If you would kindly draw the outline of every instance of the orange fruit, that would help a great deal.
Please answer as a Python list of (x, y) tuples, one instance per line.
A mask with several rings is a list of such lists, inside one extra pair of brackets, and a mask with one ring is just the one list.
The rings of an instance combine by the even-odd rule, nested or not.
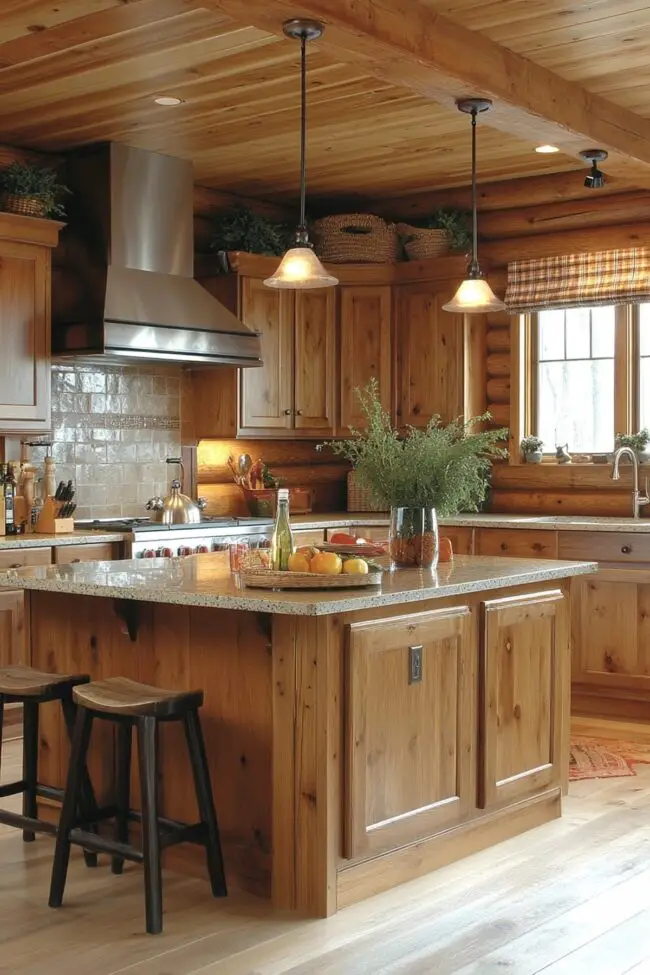
[(305, 556), (310, 560), (319, 550), (312, 546), (299, 546), (294, 554), (300, 554)]
[(312, 558), (310, 564), (310, 571), (319, 574), (340, 574), (342, 570), (342, 561), (336, 553), (326, 552), (320, 552)]
[(453, 546), (450, 538), (443, 536), (439, 540), (439, 562), (445, 562), (450, 561), (453, 557)]
[(304, 552), (298, 551), (293, 553), (288, 560), (288, 570), (295, 572), (310, 572), (310, 559)]
[(345, 561), (343, 565), (343, 572), (347, 574), (358, 574), (363, 575), (368, 574), (369, 570), (367, 562), (360, 558), (352, 558)]

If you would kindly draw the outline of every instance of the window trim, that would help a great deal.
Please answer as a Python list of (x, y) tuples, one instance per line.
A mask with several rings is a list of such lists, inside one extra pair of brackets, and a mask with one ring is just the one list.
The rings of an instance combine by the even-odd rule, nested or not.
[[(640, 345), (640, 317), (637, 303), (616, 305), (614, 365), (614, 428), (617, 433), (632, 433), (640, 429), (640, 358), (638, 352)], [(521, 439), (534, 433), (536, 427), (538, 340), (537, 313), (527, 312), (513, 318), (514, 327), (511, 334), (513, 389), (518, 392), (517, 400), (513, 404), (511, 428), (511, 457), (519, 457)], [(554, 452), (544, 454), (545, 458), (554, 457)]]

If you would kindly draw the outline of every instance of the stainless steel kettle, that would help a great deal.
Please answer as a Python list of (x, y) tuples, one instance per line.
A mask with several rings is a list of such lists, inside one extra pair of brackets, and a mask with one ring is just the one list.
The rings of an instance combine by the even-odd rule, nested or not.
[(146, 507), (152, 514), (152, 520), (168, 525), (196, 524), (201, 521), (202, 511), (206, 503), (202, 498), (196, 502), (182, 492), (184, 479), (184, 468), (180, 458), (168, 458), (166, 463), (180, 466), (181, 480), (175, 479), (171, 482), (170, 494), (163, 499), (153, 498), (148, 501)]

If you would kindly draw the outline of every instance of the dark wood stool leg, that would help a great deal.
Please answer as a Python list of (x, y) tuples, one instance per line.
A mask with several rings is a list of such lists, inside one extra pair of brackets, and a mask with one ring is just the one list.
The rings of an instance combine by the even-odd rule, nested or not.
[(146, 921), (146, 931), (151, 934), (159, 934), (162, 930), (162, 885), (160, 851), (160, 841), (158, 829), (157, 790), (157, 741), (158, 723), (155, 717), (149, 716), (137, 719), (137, 725), (142, 814), (142, 831), (144, 866)]
[[(127, 722), (117, 724), (116, 735), (116, 806), (117, 810), (115, 818), (115, 838), (119, 843), (129, 843), (129, 827), (130, 787), (132, 744), (132, 724)], [(115, 855), (112, 859), (112, 873), (121, 874), (123, 870), (124, 859)]]
[[(25, 781), (25, 790), (23, 794), (23, 815), (32, 818), (37, 818), (37, 799), (36, 790), (38, 779), (38, 746), (39, 724), (39, 704), (32, 701), (25, 701), (24, 706), (23, 769), (23, 777)], [(23, 842), (33, 842), (35, 838), (35, 832), (28, 830), (23, 830)]]
[[(81, 799), (79, 811), (81, 820), (87, 816), (91, 831), (97, 832), (97, 826), (93, 823), (97, 817), (98, 809), (92, 785), (87, 767), (85, 763), (81, 773), (80, 793)], [(65, 724), (71, 746), (73, 740), (77, 710), (71, 696), (66, 696), (61, 699), (61, 706)], [(83, 854), (86, 865), (91, 868), (96, 868), (98, 864), (97, 854), (84, 849)]]
[(81, 798), (80, 792), (83, 773), (85, 767), (93, 720), (92, 712), (80, 707), (77, 712), (66, 785), (55, 849), (48, 906), (55, 908), (60, 907), (62, 902), (66, 879), (70, 852), (70, 831), (74, 827)]
[(183, 719), (194, 780), (200, 817), (206, 828), (206, 850), (208, 869), (214, 897), (228, 896), (217, 820), (204, 741), (198, 711), (189, 711)]

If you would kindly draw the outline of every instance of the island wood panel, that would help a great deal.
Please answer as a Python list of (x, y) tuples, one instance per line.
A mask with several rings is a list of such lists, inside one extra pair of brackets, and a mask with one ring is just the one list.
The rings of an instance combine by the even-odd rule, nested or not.
[(254, 278), (243, 278), (241, 282), (241, 316), (243, 323), (260, 333), (263, 367), (241, 369), (240, 433), (251, 435), (269, 430), (282, 432), (290, 431), (293, 427), (294, 400), (293, 395), (294, 373), (294, 295), (290, 292), (266, 288), (262, 281)]
[(479, 806), (487, 809), (560, 785), (568, 767), (568, 726), (569, 716), (566, 674), (569, 652), (568, 605), (560, 589), (520, 596), (487, 600), (484, 604), (484, 631), (481, 666), (481, 715), (483, 750), (479, 780)]
[(398, 375), (397, 411), (399, 424), (423, 427), (435, 416), (440, 415), (444, 422), (449, 422), (463, 413), (463, 316), (445, 312), (441, 306), (454, 294), (451, 285), (421, 284), (399, 286), (396, 290), (396, 322), (395, 339), (397, 351)]
[(0, 590), (0, 667), (6, 667), (12, 665), (26, 662), (24, 599), (22, 590)]
[(391, 390), (392, 364), (391, 337), (391, 317), (392, 295), (390, 285), (371, 286), (341, 287), (340, 300), (340, 432), (347, 434), (350, 428), (363, 429), (366, 421), (359, 404), (355, 391), (366, 387), (372, 379), (377, 380), (380, 403), (387, 412), (391, 412), (392, 395)]
[[(94, 679), (120, 674), (150, 684), (177, 689), (204, 689), (206, 699), (201, 711), (227, 871), (239, 884), (256, 893), (269, 894), (271, 866), (271, 681), (270, 618), (262, 615), (134, 602), (121, 604), (109, 599), (45, 593), (31, 593), (32, 664), (43, 669), (87, 673)], [(164, 815), (190, 821), (196, 814), (192, 776), (181, 728), (167, 725), (161, 729), (161, 769), (174, 770), (161, 776), (161, 807)], [(64, 782), (68, 750), (58, 710), (50, 705), (42, 706), (40, 772), (43, 783), (59, 786)], [(88, 764), (100, 801), (110, 798), (114, 782), (113, 729), (110, 722), (95, 721)], [(134, 611), (138, 635), (133, 642), (121, 617), (123, 610)], [(191, 853), (190, 869), (206, 875), (202, 857)], [(137, 759), (132, 776), (132, 802), (138, 808)], [(187, 847), (182, 852), (171, 851), (169, 856), (187, 858)]]
[(321, 436), (333, 436), (336, 423), (336, 337), (337, 295), (334, 288), (309, 291), (296, 291), (295, 298), (294, 380), (294, 427), (304, 435)]
[(483, 556), (494, 555), (528, 558), (558, 558), (558, 546), (557, 533), (551, 530), (517, 529), (491, 529), (477, 528), (475, 531), (474, 554)]
[[(346, 746), (346, 823), (344, 853), (347, 858), (370, 856), (401, 846), (464, 821), (474, 807), (475, 792), (476, 676), (477, 655), (476, 620), (466, 605), (353, 625), (349, 632)], [(411, 672), (410, 656), (419, 654), (421, 665), (419, 677)]]

